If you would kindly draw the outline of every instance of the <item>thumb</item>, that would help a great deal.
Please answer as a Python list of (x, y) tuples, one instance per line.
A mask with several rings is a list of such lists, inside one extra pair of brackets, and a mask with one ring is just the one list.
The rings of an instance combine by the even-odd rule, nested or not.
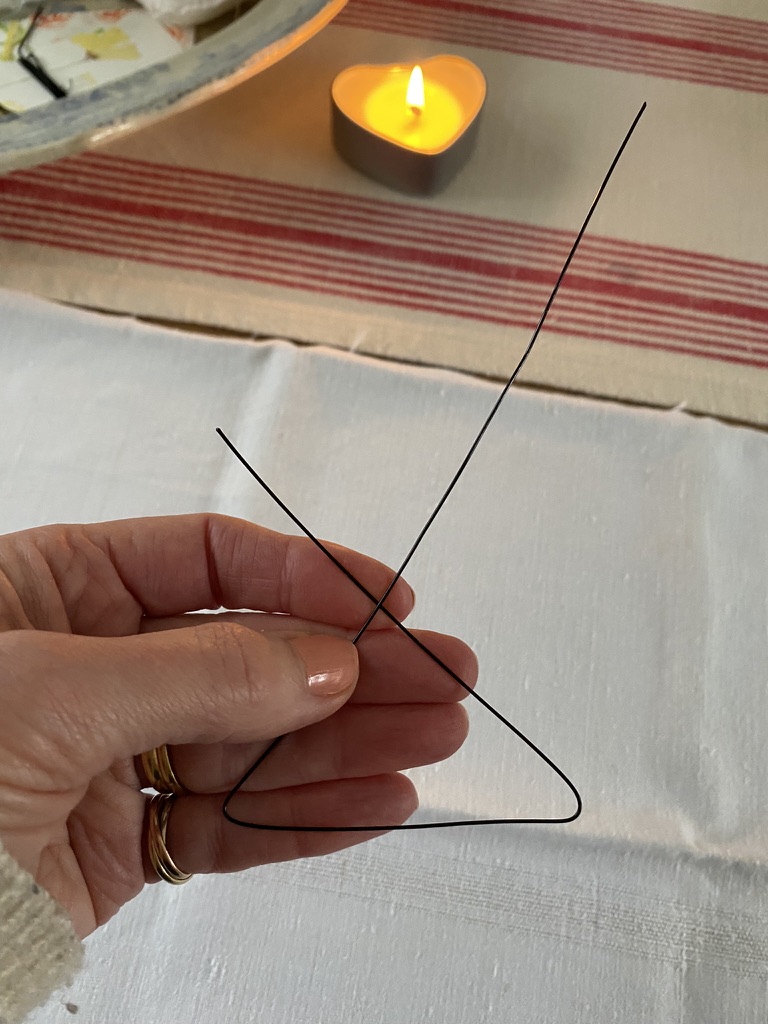
[(262, 634), (230, 621), (128, 637), (98, 638), (28, 631), (0, 635), (0, 675), (11, 682), (2, 688), (0, 715), (4, 731), (13, 723), (35, 739), (25, 749), (45, 758), (49, 772), (57, 765), (67, 774), (86, 771), (88, 777), (107, 768), (117, 758), (133, 756), (164, 743), (249, 742), (270, 739), (325, 718), (342, 706), (352, 693), (358, 677), (357, 650), (349, 640), (330, 635), (307, 635), (287, 640), (276, 634)]

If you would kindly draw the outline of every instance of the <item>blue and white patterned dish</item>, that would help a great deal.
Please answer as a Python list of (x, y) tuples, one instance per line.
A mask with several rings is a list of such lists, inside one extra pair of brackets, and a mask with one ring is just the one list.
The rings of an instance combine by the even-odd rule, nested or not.
[(347, 0), (260, 0), (254, 7), (214, 34), (167, 61), (152, 66), (89, 92), (72, 95), (14, 117), (0, 119), (0, 173), (64, 157), (124, 132), (134, 130), (221, 93), (278, 61), (310, 38), (333, 18)]

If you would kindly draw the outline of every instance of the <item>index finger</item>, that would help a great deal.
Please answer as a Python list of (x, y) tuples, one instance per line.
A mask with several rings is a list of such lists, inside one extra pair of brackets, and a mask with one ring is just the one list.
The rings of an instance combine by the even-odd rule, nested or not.
[[(141, 615), (166, 616), (208, 608), (240, 608), (285, 613), (349, 628), (360, 626), (372, 609), (370, 600), (307, 538), (285, 535), (246, 521), (215, 513), (132, 519), (95, 524), (45, 527), (5, 537), (15, 551), (32, 544), (48, 565), (67, 610), (74, 632), (93, 632), (88, 623), (100, 621), (99, 634), (107, 635), (134, 630)], [(372, 558), (340, 546), (328, 544), (334, 555), (374, 596), (384, 593), (395, 572)], [(385, 604), (395, 617), (404, 618), (413, 607), (413, 591), (400, 579)], [(372, 625), (386, 625), (387, 619), (381, 614)], [(111, 621), (105, 634), (104, 617)]]

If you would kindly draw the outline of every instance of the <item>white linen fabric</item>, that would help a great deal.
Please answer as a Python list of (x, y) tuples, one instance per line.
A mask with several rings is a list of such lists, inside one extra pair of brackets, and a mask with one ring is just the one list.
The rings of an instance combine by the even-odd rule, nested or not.
[[(81, 1024), (265, 1021), (269, 1024), (535, 1024), (725, 1024), (765, 1021), (768, 1010), (768, 752), (768, 585), (768, 437), (705, 419), (514, 389), (406, 575), (418, 593), (412, 625), (456, 632), (474, 646), (481, 660), (480, 690), (570, 774), (584, 797), (584, 816), (569, 826), (511, 826), (394, 834), (326, 859), (266, 867), (236, 877), (197, 877), (181, 890), (155, 885), (87, 942), (86, 968), (72, 987), (30, 1018), (34, 1024), (68, 1022), (75, 1003)], [(452, 475), (500, 389), (448, 372), (396, 366), (317, 348), (208, 339), (63, 308), (0, 292), (1, 531), (55, 521), (86, 521), (211, 509), (293, 529), (213, 433), (219, 424), (314, 532), (398, 564)], [(415, 772), (423, 801), (416, 820), (507, 815), (565, 815), (573, 799), (554, 773), (472, 701), (471, 732), (463, 751), (444, 765)]]

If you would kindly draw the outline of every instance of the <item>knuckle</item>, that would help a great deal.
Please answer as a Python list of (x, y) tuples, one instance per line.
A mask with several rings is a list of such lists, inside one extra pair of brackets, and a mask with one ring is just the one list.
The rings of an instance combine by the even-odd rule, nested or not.
[(437, 739), (435, 749), (433, 753), (437, 760), (443, 760), (455, 754), (466, 740), (469, 732), (469, 715), (462, 704), (451, 704), (438, 707), (441, 720), (440, 729), (434, 733)]
[(294, 582), (299, 576), (302, 557), (306, 549), (300, 538), (291, 536), (286, 543), (285, 552), (278, 583), (278, 598), (280, 608), (285, 611), (291, 611), (291, 595)]
[(469, 734), (470, 723), (468, 711), (462, 705), (457, 705), (454, 709), (457, 721), (456, 722), (455, 733), (459, 746), (465, 742)]
[(202, 839), (204, 846), (204, 856), (208, 872), (223, 873), (230, 869), (229, 861), (233, 826), (220, 814), (215, 819), (211, 827), (205, 830)]
[(52, 652), (51, 648), (56, 645), (56, 636), (34, 630), (14, 630), (3, 634), (0, 640), (0, 693), (6, 695), (20, 688), (26, 693), (27, 697), (31, 697), (39, 686), (43, 686), (49, 674), (48, 670)]
[(202, 626), (198, 631), (198, 640), (210, 670), (215, 676), (217, 684), (213, 691), (229, 704), (233, 703), (252, 706), (262, 700), (267, 689), (268, 661), (270, 657), (269, 644), (264, 636), (239, 623), (233, 622), (223, 622)]
[(25, 630), (6, 633), (0, 637), (0, 720), (3, 724), (2, 741), (6, 756), (15, 751), (20, 765), (22, 761), (35, 777), (46, 775), (55, 770), (65, 779), (80, 768), (78, 758), (79, 740), (91, 733), (87, 710), (81, 707), (68, 675), (70, 637)]

